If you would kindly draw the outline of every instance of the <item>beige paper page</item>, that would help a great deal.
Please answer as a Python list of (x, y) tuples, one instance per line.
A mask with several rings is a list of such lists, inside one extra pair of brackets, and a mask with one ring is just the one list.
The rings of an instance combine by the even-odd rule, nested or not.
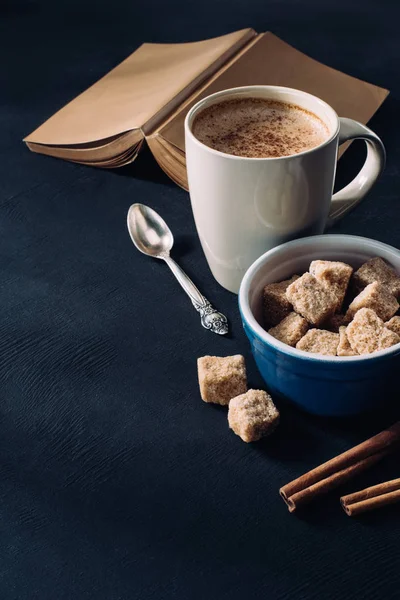
[(213, 72), (220, 68), (230, 56), (256, 34), (249, 28), (214, 39), (186, 44), (144, 44), (124, 61), (87, 90), (73, 100), (27, 137), (24, 141), (52, 145), (64, 145), (88, 143), (106, 138), (134, 129), (141, 128), (173, 99), (185, 90), (189, 94)]
[(215, 92), (234, 87), (252, 85), (278, 85), (295, 88), (312, 94), (324, 100), (333, 107), (339, 116), (352, 118), (366, 124), (388, 95), (387, 90), (365, 82), (326, 66), (305, 55), (269, 32), (260, 36), (253, 45), (243, 52), (239, 60), (233, 60), (230, 65), (215, 76), (197, 93), (164, 125), (158, 131), (166, 140), (184, 151), (184, 119), (190, 107), (200, 99)]

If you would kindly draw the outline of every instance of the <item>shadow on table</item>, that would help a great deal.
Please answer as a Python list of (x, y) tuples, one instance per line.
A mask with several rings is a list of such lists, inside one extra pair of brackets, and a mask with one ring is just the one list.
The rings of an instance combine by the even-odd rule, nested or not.
[(346, 446), (350, 448), (375, 435), (400, 420), (400, 406), (395, 394), (391, 393), (390, 399), (385, 402), (382, 396), (382, 405), (376, 410), (359, 415), (343, 417), (323, 417), (309, 414), (294, 406), (285, 400), (280, 400), (279, 407), (281, 411), (281, 420), (277, 432), (256, 444), (260, 451), (283, 460), (293, 460), (293, 456), (300, 457), (305, 460), (314, 454), (323, 433), (345, 440)]
[(194, 242), (193, 236), (188, 235), (184, 234), (179, 234), (174, 236), (174, 240), (173, 253), (174, 257), (178, 260), (188, 254), (195, 250), (197, 245)]
[(136, 159), (131, 163), (129, 165), (112, 170), (114, 174), (121, 176), (134, 178), (139, 180), (148, 181), (165, 185), (172, 187), (178, 187), (166, 174), (158, 164), (148, 147), (145, 143)]
[(317, 448), (319, 443), (317, 437), (313, 435), (309, 425), (306, 421), (307, 417), (303, 412), (291, 407), (285, 406), (283, 411), (281, 411), (281, 417), (279, 425), (276, 431), (270, 436), (256, 443), (257, 450), (261, 453), (280, 461), (307, 461), (317, 454)]

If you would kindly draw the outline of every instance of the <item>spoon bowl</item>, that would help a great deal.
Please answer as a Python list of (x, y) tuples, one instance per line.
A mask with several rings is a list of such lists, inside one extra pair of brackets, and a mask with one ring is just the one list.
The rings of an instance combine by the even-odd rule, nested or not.
[(129, 234), (134, 244), (138, 250), (144, 254), (157, 258), (162, 258), (169, 254), (174, 242), (174, 239), (171, 231), (161, 216), (149, 207), (138, 203), (133, 205), (129, 208), (127, 221)]

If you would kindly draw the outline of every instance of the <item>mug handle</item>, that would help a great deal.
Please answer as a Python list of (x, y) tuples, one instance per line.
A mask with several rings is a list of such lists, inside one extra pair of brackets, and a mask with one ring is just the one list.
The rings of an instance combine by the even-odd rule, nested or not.
[(331, 208), (328, 219), (327, 227), (331, 226), (359, 203), (370, 190), (384, 169), (386, 158), (385, 148), (381, 140), (372, 130), (358, 122), (348, 118), (340, 118), (339, 145), (347, 141), (355, 139), (362, 139), (366, 142), (367, 148), (367, 156), (364, 165), (356, 177), (345, 187), (333, 195)]

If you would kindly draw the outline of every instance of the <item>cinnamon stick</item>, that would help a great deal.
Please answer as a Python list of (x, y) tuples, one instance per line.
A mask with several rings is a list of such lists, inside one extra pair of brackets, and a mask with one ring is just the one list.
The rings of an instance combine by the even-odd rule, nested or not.
[(383, 507), (396, 502), (400, 502), (400, 478), (384, 482), (357, 492), (344, 496), (340, 498), (341, 505), (348, 516), (356, 516), (367, 511)]
[(394, 445), (400, 441), (400, 420), (389, 428), (336, 457), (319, 466), (284, 486), (278, 491), (288, 506), (290, 512), (294, 512), (298, 507), (313, 500), (316, 496), (325, 493), (347, 481), (380, 460), (393, 449)]

